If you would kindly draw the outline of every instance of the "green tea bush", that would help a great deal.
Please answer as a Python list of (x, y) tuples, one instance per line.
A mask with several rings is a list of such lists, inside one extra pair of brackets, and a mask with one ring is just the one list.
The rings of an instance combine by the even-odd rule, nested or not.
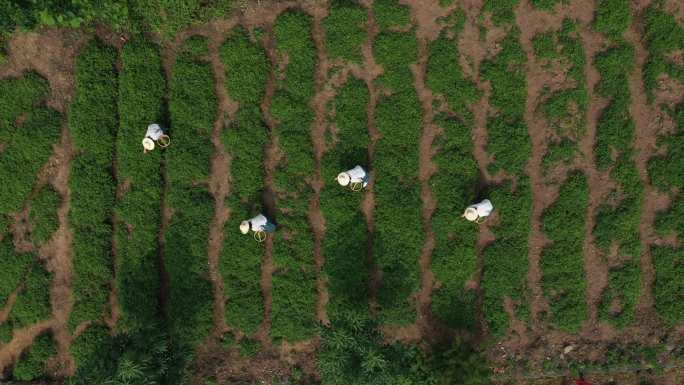
[(117, 221), (115, 225), (115, 236), (117, 247), (116, 276), (121, 313), (120, 328), (128, 333), (134, 333), (151, 323), (158, 322), (158, 310), (157, 295), (160, 283), (157, 268), (158, 242), (157, 235), (160, 224), (160, 205), (162, 182), (160, 166), (163, 152), (158, 149), (144, 155), (141, 143), (149, 124), (155, 122), (163, 124), (163, 99), (166, 87), (161, 67), (159, 48), (140, 37), (134, 37), (123, 48), (121, 58), (122, 65), (119, 77), (118, 108), (120, 118), (116, 142), (117, 179), (120, 184), (127, 183), (129, 187), (116, 203)]
[(361, 46), (366, 38), (365, 25), (367, 21), (367, 10), (363, 7), (353, 0), (333, 0), (331, 4), (328, 17), (324, 21), (324, 25), (326, 32), (326, 46), (328, 53), (331, 58), (340, 58), (359, 63), (362, 61), (362, 57)]
[[(639, 235), (639, 226), (643, 193), (638, 173), (634, 163), (632, 145), (635, 132), (635, 127), (629, 113), (630, 99), (631, 101), (628, 79), (634, 64), (634, 51), (632, 46), (621, 42), (595, 57), (595, 64), (601, 76), (597, 89), (598, 94), (610, 99), (609, 105), (603, 110), (597, 125), (597, 141), (595, 152), (599, 168), (613, 167), (611, 176), (619, 186), (617, 191), (612, 192), (614, 198), (621, 197), (616, 207), (605, 203), (599, 207), (594, 230), (595, 244), (607, 256), (612, 245), (617, 243), (621, 264), (609, 270), (609, 284), (604, 293), (600, 308), (600, 316), (621, 328), (631, 323), (634, 317), (634, 307), (639, 296), (640, 284), (639, 260), (641, 251)], [(622, 310), (614, 315), (610, 313), (611, 304), (616, 301), (620, 303)], [(613, 153), (617, 153), (617, 158), (613, 160)]]
[(59, 225), (58, 220), (57, 211), (61, 203), (61, 197), (51, 186), (46, 186), (40, 190), (35, 198), (30, 202), (29, 219), (33, 226), (31, 233), (31, 238), (38, 247), (48, 241), (52, 235), (57, 229)]
[(56, 354), (56, 350), (52, 337), (46, 333), (36, 338), (28, 351), (23, 354), (19, 359), (12, 370), (12, 376), (14, 380), (21, 381), (34, 381), (44, 376), (44, 369), (48, 360)]
[(209, 226), (214, 214), (214, 201), (206, 183), (209, 177), (210, 159), (214, 151), (211, 137), (217, 106), (212, 70), (209, 64), (200, 60), (190, 50), (179, 55), (173, 68), (173, 77), (170, 82), (170, 97), (169, 106), (171, 122), (170, 132), (173, 142), (166, 153), (167, 187), (167, 202), (174, 212), (165, 235), (165, 264), (169, 277), (168, 320), (171, 338), (180, 350), (191, 350), (207, 336), (212, 327), (213, 295), (211, 283), (208, 276), (207, 241)]
[[(515, 10), (520, 0), (485, 0), (483, 8), (483, 12), (488, 12), (492, 15), (492, 19), (496, 25), (506, 24), (515, 22)], [(541, 0), (545, 2), (549, 0)]]
[(360, 208), (364, 193), (350, 191), (348, 188), (341, 187), (335, 180), (338, 173), (360, 165), (368, 170), (368, 151), (369, 139), (366, 124), (367, 120), (366, 107), (369, 100), (369, 94), (365, 84), (358, 79), (350, 79), (338, 92), (330, 107), (334, 114), (330, 121), (336, 129), (335, 137), (327, 137), (328, 149), (322, 161), (322, 176), (325, 184), (321, 192), (321, 209), (326, 221), (326, 233), (322, 247), (326, 260), (323, 271), (327, 279), (330, 298), (327, 308), (329, 319), (337, 319), (353, 312), (364, 314), (368, 312), (368, 289), (369, 271), (366, 260), (366, 252), (368, 243), (366, 222)]
[(649, 99), (652, 100), (654, 90), (658, 87), (657, 81), (659, 76), (666, 74), (670, 77), (678, 80), (684, 83), (684, 67), (675, 65), (668, 61), (665, 55), (679, 49), (684, 49), (684, 27), (679, 23), (672, 14), (662, 10), (662, 2), (658, 1), (653, 3), (646, 11), (644, 15), (645, 35), (645, 44), (648, 50), (649, 55), (644, 68), (644, 80)]
[(521, 174), (527, 161), (530, 148), (527, 127), (524, 120), (524, 115), (526, 96), (525, 55), (520, 46), (518, 39), (518, 31), (514, 30), (505, 37), (501, 43), (502, 50), (497, 57), (483, 62), (481, 69), (481, 75), (483, 79), (489, 81), (492, 87), (492, 94), (489, 101), (491, 106), (498, 110), (498, 114), (490, 118), (487, 123), (489, 142), (486, 150), (495, 157), (495, 162), (489, 167), (494, 171), (502, 169), (508, 173), (517, 175)]
[(415, 311), (412, 297), (419, 288), (419, 272), (418, 261), (424, 241), (424, 232), (422, 224), (422, 204), (418, 176), (419, 160), (418, 149), (422, 128), (422, 109), (412, 82), (413, 78), (409, 65), (417, 60), (416, 38), (413, 33), (382, 31), (377, 37), (374, 48), (374, 54), (378, 63), (384, 67), (384, 74), (377, 79), (378, 85), (392, 91), (391, 95), (381, 97), (376, 108), (377, 127), (381, 137), (375, 150), (374, 168), (376, 172), (375, 195), (376, 208), (375, 213), (374, 260), (382, 274), (382, 285), (379, 291), (380, 319), (382, 323), (400, 325), (415, 321)]
[(313, 192), (307, 181), (313, 173), (314, 165), (310, 128), (314, 115), (308, 104), (315, 91), (314, 75), (316, 66), (316, 52), (310, 32), (312, 20), (308, 15), (297, 12), (286, 12), (279, 17), (274, 27), (276, 47), (279, 54), (288, 56), (289, 60), (285, 73), (285, 78), (279, 81), (270, 111), (279, 124), (276, 130), (284, 158), (277, 167), (275, 175), (275, 186), (279, 196), (277, 200), (279, 215), (276, 219), (279, 227), (275, 235), (273, 257), (276, 270), (273, 275), (271, 324), (271, 335), (275, 340), (285, 339), (291, 341), (303, 340), (315, 334), (316, 274), (313, 252), (313, 237), (308, 220), (308, 204)]
[(100, 319), (107, 306), (112, 276), (111, 242), (112, 236), (111, 219), (115, 196), (115, 184), (112, 173), (115, 135), (118, 126), (117, 115), (117, 75), (115, 69), (116, 51), (95, 40), (76, 58), (76, 81), (75, 96), (69, 112), (69, 125), (76, 155), (71, 163), (71, 176), (69, 182), (71, 193), (71, 208), (68, 219), (73, 232), (73, 267), (74, 271), (73, 288), (75, 303), (70, 322), (72, 329), (84, 321)]
[(375, 16), (375, 20), (378, 26), (383, 30), (393, 27), (400, 27), (408, 25), (411, 20), (410, 8), (402, 5), (396, 0), (377, 0), (373, 2), (373, 11)]
[(73, 340), (70, 346), (70, 351), (73, 356), (78, 368), (76, 375), (69, 383), (78, 384), (104, 384), (110, 373), (114, 372), (118, 361), (116, 355), (109, 352), (115, 352), (115, 341), (111, 336), (107, 327), (103, 325), (96, 324), (89, 327), (82, 333), (78, 337)]
[(586, 281), (584, 277), (584, 267), (583, 244), (585, 229), (585, 223), (584, 210), (588, 202), (589, 191), (586, 177), (578, 171), (569, 176), (565, 183), (560, 188), (559, 195), (556, 201), (544, 211), (542, 219), (542, 230), (553, 243), (549, 246), (543, 249), (540, 263), (543, 275), (542, 282), (542, 288), (549, 301), (551, 312), (550, 318), (553, 323), (562, 330), (573, 332), (578, 331), (587, 316), (587, 310), (585, 297), (586, 287)]
[(531, 4), (532, 4), (534, 8), (541, 9), (545, 9), (549, 10), (553, 8), (557, 3), (561, 2), (561, 0), (531, 0)]
[[(425, 83), (432, 91), (445, 96), (449, 107), (463, 118), (454, 118), (441, 114), (433, 121), (442, 129), (441, 135), (436, 137), (433, 144), (440, 151), (432, 158), (438, 167), (438, 172), (430, 179), (430, 187), (438, 203), (432, 219), (436, 243), (433, 253), (431, 269), (440, 285), (432, 295), (432, 308), (437, 317), (451, 327), (475, 327), (475, 292), (465, 290), (465, 283), (477, 270), (477, 258), (475, 247), (477, 236), (477, 227), (461, 218), (459, 213), (475, 199), (479, 176), (477, 164), (472, 154), (471, 129), (473, 125), (473, 116), (467, 108), (468, 103), (475, 101), (480, 94), (473, 84), (465, 79), (459, 65), (459, 54), (456, 42), (443, 35), (429, 45), (429, 57)], [(460, 32), (462, 24), (454, 28), (454, 32)]]
[(0, 261), (2, 261), (3, 267), (0, 271), (0, 306), (4, 306), (10, 294), (14, 292), (17, 287), (21, 284), (34, 259), (33, 255), (29, 253), (24, 253), (20, 254), (15, 252), (11, 236), (5, 236), (0, 243)]
[(251, 236), (245, 236), (239, 233), (238, 228), (241, 221), (252, 218), (259, 206), (264, 178), (263, 155), (269, 136), (267, 128), (262, 120), (259, 105), (264, 96), (266, 83), (270, 70), (270, 66), (263, 47), (251, 42), (245, 30), (237, 28), (228, 38), (220, 50), (222, 60), (226, 69), (226, 87), (231, 98), (239, 103), (239, 108), (230, 126), (224, 131), (223, 140), (226, 150), (231, 155), (231, 193), (226, 203), (230, 210), (230, 217), (224, 231), (224, 242), (221, 254), (220, 265), (227, 300), (226, 309), (226, 318), (229, 324), (247, 334), (255, 332), (263, 320), (264, 312), (260, 283), (263, 248), (254, 242)]
[(18, 296), (6, 322), (10, 324), (13, 329), (17, 329), (29, 326), (49, 318), (51, 314), (51, 310), (49, 294), (50, 285), (52, 278), (52, 274), (46, 271), (42, 265), (36, 261), (33, 263), (25, 277), (24, 285)]
[[(502, 336), (506, 331), (510, 321), (503, 307), (505, 297), (510, 297), (517, 305), (518, 316), (524, 317), (528, 311), (525, 303), (526, 287), (529, 222), (532, 205), (532, 197), (528, 180), (524, 173), (524, 168), (530, 154), (531, 146), (524, 117), (526, 98), (526, 78), (524, 69), (526, 58), (518, 40), (519, 31), (512, 29), (500, 44), (502, 49), (496, 57), (483, 62), (481, 69), (481, 77), (491, 83), (492, 93), (489, 101), (491, 106), (499, 110), (498, 114), (489, 118), (487, 124), (488, 137), (487, 151), (495, 157), (490, 167), (492, 171), (501, 170), (517, 178), (517, 187), (515, 191), (510, 183), (495, 187), (490, 191), (488, 196), (499, 213), (500, 221), (498, 226), (492, 228), (497, 239), (484, 250), (484, 274), (481, 285), (484, 292), (483, 310), (491, 333), (496, 336)], [(518, 1), (487, 1), (484, 9), (492, 11), (496, 23), (512, 22), (513, 18), (513, 9)]]
[(0, 153), (0, 178), (4, 183), (4, 187), (0, 195), (0, 214), (6, 214), (19, 210), (34, 184), (37, 172), (41, 168), (52, 152), (52, 144), (58, 140), (60, 133), (62, 116), (54, 110), (41, 106), (48, 91), (47, 81), (31, 72), (20, 78), (0, 80), (0, 145), (3, 149)]
[(614, 40), (620, 41), (624, 32), (632, 22), (632, 12), (629, 0), (602, 0), (597, 3), (597, 9), (594, 24), (595, 29)]

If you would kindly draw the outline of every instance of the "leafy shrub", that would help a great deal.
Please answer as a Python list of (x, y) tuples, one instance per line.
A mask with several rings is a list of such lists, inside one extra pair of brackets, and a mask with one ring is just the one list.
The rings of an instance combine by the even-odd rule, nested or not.
[(552, 322), (562, 329), (568, 331), (576, 332), (587, 317), (586, 300), (585, 301), (586, 281), (584, 277), (584, 267), (583, 244), (585, 229), (584, 209), (587, 205), (589, 192), (586, 177), (578, 171), (569, 176), (565, 183), (561, 186), (557, 200), (548, 208), (544, 212), (542, 219), (542, 230), (553, 243), (549, 246), (543, 249), (540, 263), (543, 274), (542, 283), (542, 288), (550, 303)]
[(71, 165), (71, 174), (69, 185), (72, 193), (69, 220), (73, 233), (73, 265), (74, 273), (73, 288), (75, 303), (70, 322), (72, 329), (84, 321), (100, 319), (107, 305), (112, 275), (111, 248), (112, 227), (111, 218), (115, 195), (115, 184), (111, 169), (113, 157), (115, 134), (117, 127), (117, 78), (115, 70), (116, 51), (95, 40), (76, 58), (76, 83), (75, 96), (69, 113), (69, 125), (76, 153)]
[(149, 123), (163, 123), (163, 99), (166, 88), (158, 48), (139, 37), (135, 37), (124, 46), (121, 57), (122, 66), (119, 76), (118, 108), (120, 121), (116, 138), (116, 151), (117, 179), (120, 184), (125, 183), (129, 186), (116, 203), (117, 221), (115, 225), (115, 237), (117, 245), (117, 274), (118, 300), (123, 313), (118, 328), (131, 334), (138, 331), (146, 325), (157, 321), (158, 310), (157, 295), (160, 286), (157, 262), (158, 248), (157, 232), (160, 225), (161, 174), (160, 165), (163, 151), (157, 150), (144, 154), (141, 143)]
[(369, 100), (369, 94), (364, 83), (360, 80), (350, 79), (338, 92), (330, 107), (333, 113), (332, 123), (336, 129), (335, 137), (328, 137), (327, 150), (322, 162), (322, 176), (325, 184), (321, 192), (320, 202), (323, 215), (326, 221), (326, 235), (323, 241), (322, 249), (326, 259), (324, 273), (327, 280), (330, 299), (327, 307), (328, 315), (331, 319), (336, 319), (350, 312), (368, 313), (368, 289), (369, 271), (366, 260), (367, 240), (367, 229), (365, 219), (360, 208), (364, 193), (354, 193), (340, 186), (335, 180), (338, 173), (350, 169), (358, 164), (368, 170), (368, 148), (369, 140), (366, 125), (366, 107)]
[(50, 335), (45, 334), (36, 338), (27, 352), (23, 354), (13, 368), (12, 375), (15, 380), (20, 381), (32, 381), (44, 376), (44, 368), (47, 361), (56, 354), (54, 343)]
[(597, 31), (605, 34), (613, 40), (621, 40), (623, 32), (628, 28), (632, 21), (632, 12), (629, 0), (604, 0), (597, 3), (597, 9), (594, 24)]
[(326, 47), (331, 58), (341, 58), (358, 63), (362, 60), (361, 46), (366, 39), (365, 24), (367, 21), (367, 10), (354, 1), (346, 0), (336, 0), (331, 3), (328, 17), (324, 20), (324, 25), (326, 32)]
[[(622, 42), (595, 56), (595, 63), (601, 77), (596, 91), (603, 97), (611, 98), (609, 105), (604, 108), (597, 124), (596, 157), (599, 168), (613, 167), (611, 176), (618, 184), (618, 189), (612, 193), (614, 199), (620, 197), (616, 207), (606, 204), (599, 206), (594, 233), (596, 246), (607, 255), (612, 245), (618, 244), (618, 255), (623, 262), (619, 265), (611, 268), (609, 272), (609, 283), (601, 303), (600, 316), (619, 327), (623, 327), (631, 323), (634, 317), (634, 307), (639, 296), (640, 282), (639, 255), (641, 251), (639, 235), (639, 226), (643, 194), (640, 179), (634, 163), (632, 145), (635, 132), (635, 127), (629, 113), (630, 103), (630, 92), (628, 82), (628, 77), (634, 66), (634, 48)], [(619, 313), (611, 314), (610, 307), (614, 301), (619, 301), (622, 309)], [(617, 159), (612, 157), (617, 153)]]
[(10, 323), (14, 329), (25, 327), (48, 319), (51, 314), (51, 310), (49, 294), (52, 274), (46, 271), (41, 264), (36, 261), (26, 275), (24, 285), (18, 296), (10, 314), (6, 322)]
[(483, 11), (492, 13), (492, 19), (496, 25), (500, 25), (508, 23), (515, 23), (515, 9), (520, 0), (485, 0), (483, 8)]
[(417, 60), (416, 37), (412, 34), (383, 31), (377, 37), (374, 48), (375, 59), (386, 71), (378, 79), (378, 85), (389, 89), (393, 94), (380, 98), (376, 111), (377, 127), (381, 136), (375, 151), (374, 167), (376, 171), (375, 196), (376, 200), (374, 246), (374, 260), (382, 272), (382, 285), (378, 294), (381, 322), (389, 324), (407, 324), (414, 321), (416, 313), (411, 299), (419, 287), (419, 270), (417, 261), (420, 255), (424, 241), (421, 210), (422, 206), (418, 176), (419, 157), (418, 148), (422, 130), (421, 107), (413, 85), (413, 78), (409, 65)]
[(61, 197), (54, 189), (49, 186), (44, 186), (30, 204), (29, 219), (34, 226), (31, 232), (31, 238), (38, 247), (48, 241), (52, 235), (57, 229), (59, 225), (58, 220), (57, 211), (61, 203)]
[(277, 204), (280, 214), (277, 219), (279, 228), (275, 236), (273, 256), (276, 270), (273, 276), (272, 330), (271, 335), (275, 340), (284, 339), (291, 341), (306, 339), (315, 333), (316, 275), (313, 252), (313, 237), (308, 221), (308, 203), (313, 192), (307, 181), (314, 168), (314, 159), (310, 134), (310, 126), (313, 120), (313, 114), (308, 104), (314, 93), (314, 76), (316, 64), (316, 53), (310, 33), (312, 20), (308, 15), (296, 12), (286, 12), (279, 17), (274, 27), (277, 52), (289, 57), (284, 79), (280, 80), (271, 107), (271, 113), (279, 122), (276, 132), (280, 141), (280, 148), (285, 157), (279, 164), (275, 174), (276, 189), (279, 193)]
[(33, 254), (25, 253), (20, 254), (15, 252), (11, 236), (5, 236), (0, 243), (0, 259), (3, 264), (3, 269), (0, 269), (0, 304), (4, 305), (11, 293), (19, 286), (32, 263), (34, 259)]
[(541, 9), (551, 9), (558, 3), (562, 1), (560, 0), (531, 0), (531, 4), (536, 8)]
[(259, 207), (259, 201), (264, 179), (263, 156), (269, 135), (260, 113), (259, 105), (265, 94), (265, 87), (270, 67), (263, 48), (250, 42), (246, 31), (237, 28), (221, 47), (221, 57), (226, 69), (226, 87), (231, 98), (239, 103), (239, 108), (234, 119), (223, 135), (224, 144), (231, 157), (231, 192), (226, 204), (230, 209), (230, 217), (225, 228), (220, 267), (224, 282), (227, 301), (226, 310), (226, 318), (229, 324), (248, 334), (255, 332), (261, 323), (264, 311), (260, 283), (263, 248), (256, 245), (252, 237), (239, 234), (238, 227), (241, 221), (252, 217)]
[(373, 9), (375, 16), (375, 20), (380, 29), (384, 30), (393, 27), (400, 27), (409, 24), (411, 20), (410, 8), (399, 4), (398, 0), (378, 0), (373, 2)]
[(70, 382), (76, 384), (83, 384), (104, 383), (111, 373), (115, 371), (117, 363), (116, 357), (109, 352), (115, 352), (114, 340), (110, 335), (106, 326), (97, 324), (87, 328), (86, 330), (73, 340), (70, 346), (70, 351), (73, 356), (78, 368), (76, 375)]
[[(440, 151), (432, 158), (438, 167), (438, 171), (430, 181), (430, 187), (438, 203), (432, 219), (436, 243), (433, 253), (431, 269), (440, 284), (439, 288), (432, 294), (432, 307), (437, 317), (452, 327), (475, 327), (475, 293), (465, 290), (465, 283), (475, 272), (477, 267), (475, 246), (477, 235), (477, 227), (459, 217), (458, 213), (474, 201), (479, 175), (477, 165), (472, 155), (471, 130), (473, 124), (472, 115), (467, 108), (468, 103), (473, 102), (480, 94), (473, 84), (465, 79), (459, 65), (459, 54), (456, 42), (442, 35), (429, 46), (429, 57), (425, 83), (433, 91), (445, 96), (450, 109), (457, 112), (462, 118), (452, 118), (440, 113), (433, 122), (442, 129), (442, 134), (435, 139), (433, 145)], [(454, 32), (460, 32), (462, 24), (454, 28)]]
[(214, 148), (210, 140), (217, 108), (213, 74), (209, 65), (201, 61), (191, 51), (180, 54), (173, 68), (173, 77), (170, 82), (170, 98), (169, 107), (171, 119), (170, 135), (174, 141), (166, 154), (167, 186), (167, 203), (174, 211), (165, 236), (165, 264), (169, 277), (168, 319), (171, 339), (175, 341), (178, 350), (192, 350), (207, 336), (212, 326), (213, 297), (212, 288), (208, 275), (207, 244), (209, 225), (214, 215), (214, 201), (205, 182), (209, 178), (210, 161)]
[(652, 100), (654, 91), (658, 86), (657, 81), (659, 76), (665, 74), (684, 83), (684, 68), (674, 65), (666, 59), (665, 55), (678, 49), (684, 49), (684, 27), (675, 19), (674, 15), (661, 9), (662, 2), (654, 2), (646, 11), (644, 15), (645, 35), (644, 33), (645, 42), (649, 55), (644, 67), (644, 80), (649, 99)]

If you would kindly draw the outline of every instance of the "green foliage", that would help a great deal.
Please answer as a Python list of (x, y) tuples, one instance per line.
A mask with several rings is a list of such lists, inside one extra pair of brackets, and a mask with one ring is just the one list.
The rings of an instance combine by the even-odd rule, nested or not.
[(36, 338), (28, 351), (22, 355), (12, 370), (12, 377), (18, 381), (32, 381), (44, 376), (44, 368), (47, 360), (56, 354), (54, 343), (50, 335), (44, 334)]
[(160, 224), (161, 174), (160, 165), (162, 151), (158, 150), (144, 154), (141, 143), (148, 124), (161, 121), (163, 117), (163, 98), (166, 90), (158, 48), (136, 36), (123, 47), (121, 58), (122, 66), (119, 77), (118, 109), (120, 118), (116, 142), (117, 180), (121, 183), (127, 183), (127, 188), (116, 203), (115, 237), (117, 244), (117, 275), (118, 299), (122, 313), (118, 328), (129, 333), (136, 333), (146, 325), (157, 321), (158, 307), (157, 294), (160, 286), (157, 268), (158, 243), (157, 234)]
[[(456, 214), (473, 202), (479, 180), (479, 174), (476, 162), (472, 155), (471, 128), (473, 124), (472, 117), (467, 108), (468, 103), (473, 102), (479, 95), (474, 85), (465, 79), (459, 65), (459, 54), (456, 42), (441, 36), (430, 45), (428, 66), (426, 76), (426, 84), (432, 91), (444, 95), (450, 109), (459, 113), (463, 118), (452, 118), (442, 114), (435, 118), (434, 122), (442, 129), (442, 134), (434, 139), (433, 146), (440, 150), (433, 158), (438, 167), (438, 171), (430, 181), (430, 187), (438, 203), (432, 219), (436, 242), (432, 257), (431, 269), (440, 284), (439, 288), (432, 294), (432, 307), (437, 317), (451, 327), (470, 328), (475, 327), (475, 294), (465, 289), (465, 283), (477, 271), (475, 246), (477, 235), (477, 227), (461, 218)], [(460, 32), (460, 27), (456, 27), (456, 32)]]
[(595, 29), (614, 40), (621, 40), (624, 32), (632, 22), (632, 12), (629, 0), (602, 0), (597, 3), (597, 9), (594, 24)]
[(170, 284), (168, 303), (168, 319), (171, 338), (175, 341), (176, 349), (182, 351), (194, 349), (208, 334), (212, 326), (213, 294), (208, 275), (207, 240), (210, 223), (214, 213), (214, 201), (205, 182), (209, 178), (210, 162), (214, 147), (211, 142), (211, 134), (217, 108), (213, 74), (209, 65), (201, 61), (191, 52), (185, 52), (178, 57), (173, 69), (173, 77), (170, 82), (170, 99), (169, 106), (171, 121), (170, 135), (174, 141), (166, 154), (167, 168), (167, 202), (174, 212), (165, 235), (165, 265), (169, 276)]
[(57, 229), (59, 225), (58, 220), (57, 211), (61, 203), (61, 197), (52, 187), (46, 186), (40, 190), (40, 191), (30, 204), (29, 217), (29, 221), (33, 224), (33, 228), (31, 232), (31, 237), (37, 246), (39, 246), (47, 242), (52, 235)]
[(31, 325), (47, 319), (51, 316), (51, 310), (49, 292), (52, 274), (46, 271), (39, 263), (35, 262), (26, 275), (24, 285), (18, 296), (7, 321), (13, 329), (17, 329)]
[(547, 59), (555, 59), (559, 57), (558, 49), (557, 34), (550, 32), (542, 33), (537, 35), (532, 39), (532, 43), (535, 55), (540, 58)]
[(411, 22), (411, 17), (410, 8), (402, 5), (396, 0), (375, 0), (373, 3), (373, 11), (375, 16), (375, 20), (381, 30), (384, 30), (393, 27), (403, 27)]
[(263, 153), (268, 140), (268, 131), (261, 118), (259, 105), (265, 94), (265, 87), (270, 68), (263, 48), (249, 41), (246, 31), (237, 28), (220, 49), (221, 57), (226, 69), (226, 87), (231, 98), (239, 103), (239, 108), (231, 125), (224, 133), (224, 143), (231, 156), (231, 193), (226, 204), (231, 209), (231, 215), (224, 232), (225, 237), (220, 260), (220, 268), (228, 301), (226, 305), (226, 317), (229, 324), (248, 334), (255, 332), (263, 319), (263, 303), (260, 284), (262, 248), (254, 242), (251, 236), (244, 236), (237, 231), (240, 222), (253, 216), (258, 206), (264, 178), (263, 163)]
[(500, 44), (502, 49), (498, 56), (483, 63), (481, 69), (481, 75), (484, 80), (490, 81), (492, 88), (492, 94), (490, 98), (490, 105), (499, 110), (498, 115), (489, 118), (487, 126), (489, 140), (487, 151), (495, 157), (495, 161), (491, 164), (492, 171), (503, 169), (510, 174), (520, 174), (527, 162), (530, 146), (527, 128), (524, 119), (524, 115), (526, 96), (525, 55), (520, 46), (518, 39), (518, 32), (514, 31), (508, 34)]
[(531, 4), (532, 4), (534, 8), (541, 9), (551, 9), (558, 3), (562, 1), (563, 0), (531, 0)]
[(407, 324), (415, 320), (415, 312), (411, 297), (419, 289), (419, 271), (417, 262), (424, 242), (421, 211), (420, 184), (418, 180), (418, 145), (421, 135), (421, 107), (413, 85), (413, 78), (409, 65), (417, 60), (416, 41), (414, 34), (382, 31), (377, 37), (374, 48), (375, 59), (386, 71), (378, 80), (379, 85), (389, 88), (393, 94), (380, 98), (376, 111), (377, 128), (382, 136), (375, 150), (374, 168), (377, 176), (375, 187), (376, 198), (374, 247), (374, 259), (382, 273), (382, 285), (378, 294), (378, 300), (381, 307), (379, 317), (384, 324)]
[(584, 270), (583, 243), (585, 231), (585, 223), (584, 210), (588, 202), (589, 193), (586, 178), (583, 174), (577, 172), (570, 175), (565, 183), (560, 187), (559, 196), (552, 206), (546, 209), (542, 218), (542, 230), (553, 243), (549, 246), (543, 249), (540, 263), (543, 274), (542, 287), (550, 303), (552, 322), (562, 330), (576, 332), (580, 328), (587, 315), (585, 295), (587, 281), (583, 278)]
[(515, 10), (520, 0), (485, 0), (483, 8), (483, 11), (491, 13), (492, 19), (496, 25), (511, 24), (515, 22)]
[(26, 253), (20, 254), (15, 252), (11, 236), (4, 236), (0, 244), (0, 260), (3, 266), (0, 270), (0, 304), (4, 305), (10, 295), (21, 283), (33, 260), (33, 255)]
[(116, 104), (117, 90), (117, 77), (114, 69), (116, 51), (95, 40), (76, 58), (76, 83), (75, 96), (69, 114), (69, 125), (76, 153), (71, 165), (71, 176), (69, 182), (71, 193), (71, 208), (68, 219), (73, 232), (73, 263), (74, 275), (73, 288), (75, 303), (69, 324), (73, 328), (85, 321), (99, 320), (108, 302), (109, 284), (112, 277), (111, 254), (112, 227), (110, 223), (115, 196), (115, 184), (111, 170), (114, 148), (115, 133), (118, 125)]
[(326, 47), (331, 58), (340, 58), (359, 63), (362, 61), (361, 46), (366, 39), (365, 24), (367, 20), (367, 11), (355, 1), (351, 0), (334, 0), (331, 4), (328, 17), (324, 21), (327, 42)]
[(114, 350), (114, 340), (110, 335), (108, 329), (103, 325), (94, 325), (89, 327), (81, 334), (73, 340), (70, 346), (70, 351), (74, 358), (78, 370), (75, 377), (72, 381), (75, 384), (84, 384), (103, 383), (110, 373), (115, 372), (117, 361), (111, 354)]
[(313, 113), (309, 107), (309, 101), (314, 95), (314, 76), (316, 65), (316, 52), (310, 32), (312, 21), (310, 16), (297, 12), (286, 12), (279, 17), (274, 27), (274, 33), (278, 52), (289, 57), (284, 79), (280, 80), (271, 107), (271, 114), (280, 122), (275, 132), (279, 139), (279, 146), (285, 158), (278, 164), (275, 175), (275, 188), (282, 193), (276, 201), (279, 212), (273, 250), (273, 257), (276, 270), (273, 276), (272, 330), (270, 335), (276, 340), (285, 339), (289, 341), (303, 340), (315, 334), (316, 274), (313, 252), (313, 237), (308, 221), (308, 203), (313, 192), (307, 180), (314, 168), (314, 159), (310, 134), (310, 126), (313, 120)]
[(321, 192), (321, 209), (326, 222), (326, 233), (322, 248), (326, 261), (323, 271), (327, 279), (330, 298), (327, 307), (328, 316), (333, 320), (352, 312), (364, 314), (368, 312), (368, 289), (369, 271), (366, 260), (367, 240), (367, 228), (364, 216), (359, 209), (364, 193), (353, 192), (341, 187), (335, 180), (338, 173), (360, 165), (368, 171), (368, 154), (367, 149), (369, 141), (366, 125), (366, 107), (369, 100), (369, 94), (364, 82), (351, 78), (338, 92), (330, 107), (334, 115), (332, 122), (336, 128), (336, 136), (328, 138), (327, 151), (322, 162), (322, 176), (325, 184)]
[(644, 67), (644, 81), (649, 98), (652, 100), (654, 91), (658, 85), (657, 79), (663, 74), (666, 74), (672, 78), (678, 79), (680, 82), (684, 82), (684, 68), (676, 65), (667, 60), (665, 55), (679, 49), (684, 49), (684, 26), (677, 22), (674, 15), (661, 9), (659, 2), (655, 2), (645, 11), (644, 18), (645, 32), (644, 34), (645, 42), (649, 55)]

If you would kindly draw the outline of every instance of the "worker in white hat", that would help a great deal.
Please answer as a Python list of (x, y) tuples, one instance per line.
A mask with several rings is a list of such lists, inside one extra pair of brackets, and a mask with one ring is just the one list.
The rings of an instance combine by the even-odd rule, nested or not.
[(462, 216), (466, 218), (469, 221), (477, 223), (482, 223), (490, 214), (493, 210), (493, 206), (490, 200), (486, 199), (478, 203), (468, 206)]
[(263, 214), (260, 214), (248, 220), (242, 221), (239, 227), (242, 234), (247, 234), (250, 230), (254, 233), (253, 235), (255, 240), (259, 242), (263, 242), (266, 237), (266, 233), (273, 233), (276, 228), (275, 224), (269, 221)]
[(164, 132), (160, 125), (156, 123), (148, 125), (147, 131), (144, 138), (142, 142), (144, 149), (144, 153), (154, 150), (155, 146), (155, 142), (159, 143), (160, 147), (165, 148), (170, 144), (170, 139), (168, 135), (164, 134)]
[(340, 185), (345, 187), (349, 185), (352, 191), (359, 191), (363, 188), (367, 187), (370, 178), (368, 173), (361, 166), (357, 165), (352, 169), (339, 173), (336, 179)]

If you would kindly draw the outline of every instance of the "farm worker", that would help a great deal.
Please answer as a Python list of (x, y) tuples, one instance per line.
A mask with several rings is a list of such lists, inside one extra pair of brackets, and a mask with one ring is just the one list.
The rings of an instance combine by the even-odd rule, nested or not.
[(367, 187), (369, 180), (369, 176), (367, 172), (361, 166), (357, 165), (352, 169), (339, 173), (336, 179), (341, 186), (350, 186), (352, 191), (359, 191), (363, 188)]
[(275, 224), (269, 221), (262, 213), (246, 221), (242, 221), (239, 227), (242, 234), (247, 234), (251, 229), (254, 233), (254, 238), (259, 242), (263, 242), (266, 236), (266, 233), (273, 233), (276, 228)]
[(155, 148), (155, 142), (159, 142), (160, 147), (164, 148), (170, 144), (170, 140), (169, 136), (165, 134), (159, 124), (155, 123), (148, 125), (147, 131), (144, 138), (142, 142), (144, 149), (144, 153), (151, 151)]
[(478, 203), (468, 206), (462, 216), (466, 218), (467, 220), (472, 222), (481, 223), (489, 216), (493, 209), (493, 206), (489, 199), (485, 199)]

